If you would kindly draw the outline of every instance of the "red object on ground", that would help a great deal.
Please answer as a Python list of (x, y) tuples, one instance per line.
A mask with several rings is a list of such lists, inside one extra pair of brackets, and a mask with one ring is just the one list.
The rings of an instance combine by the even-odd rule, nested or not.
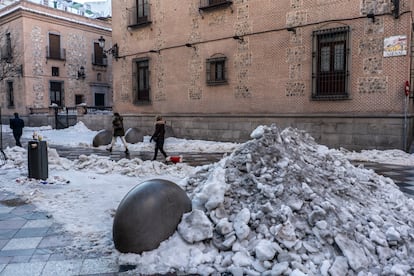
[(166, 162), (167, 161), (171, 162), (175, 164), (176, 163), (182, 162), (183, 161), (182, 156), (170, 156), (166, 158)]

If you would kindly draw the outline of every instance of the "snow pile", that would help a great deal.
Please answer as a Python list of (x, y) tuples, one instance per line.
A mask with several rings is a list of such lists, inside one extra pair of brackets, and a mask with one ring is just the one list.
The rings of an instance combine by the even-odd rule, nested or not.
[(401, 150), (396, 149), (388, 150), (383, 150), (383, 151), (372, 149), (374, 150), (363, 150), (359, 152), (349, 151), (345, 149), (341, 149), (341, 152), (345, 154), (349, 160), (384, 163), (395, 164), (407, 166), (411, 166), (414, 162), (414, 154), (408, 154)]
[[(133, 262), (139, 266), (135, 272), (146, 273), (176, 271), (205, 275), (229, 272), (235, 275), (404, 275), (414, 272), (414, 217), (414, 202), (403, 195), (392, 181), (362, 167), (355, 167), (339, 152), (317, 144), (308, 134), (290, 128), (280, 131), (276, 126), (266, 127), (261, 126), (252, 133), (254, 139), (242, 145), (228, 157), (213, 165), (203, 167), (186, 181), (185, 188), (193, 202), (194, 211), (184, 215), (177, 232), (157, 250), (134, 256), (127, 254), (119, 256), (121, 262)], [(181, 262), (177, 264), (172, 256), (180, 255)], [(155, 268), (150, 261), (156, 259), (160, 264)], [(181, 248), (178, 253), (171, 248)]]

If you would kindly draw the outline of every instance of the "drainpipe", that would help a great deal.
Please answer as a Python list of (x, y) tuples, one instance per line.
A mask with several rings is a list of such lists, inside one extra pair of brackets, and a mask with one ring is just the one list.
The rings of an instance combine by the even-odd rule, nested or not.
[(404, 106), (404, 127), (403, 131), (404, 143), (404, 150), (406, 151), (408, 150), (407, 143), (407, 122), (408, 103), (409, 101), (408, 102), (410, 92), (410, 88), (409, 81), (406, 81), (405, 85), (405, 89)]

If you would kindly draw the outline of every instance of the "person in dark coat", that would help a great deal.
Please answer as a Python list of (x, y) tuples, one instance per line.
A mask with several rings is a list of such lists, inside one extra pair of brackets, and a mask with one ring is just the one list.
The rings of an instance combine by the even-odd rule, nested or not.
[(157, 116), (156, 119), (155, 126), (155, 130), (153, 134), (150, 139), (150, 143), (154, 140), (156, 144), (155, 147), (154, 156), (152, 160), (156, 160), (157, 158), (158, 150), (163, 154), (166, 159), (168, 157), (163, 148), (165, 137), (165, 122), (161, 116)]
[(120, 138), (125, 147), (125, 153), (128, 154), (129, 152), (127, 144), (124, 135), (125, 137), (125, 133), (123, 123), (123, 118), (120, 114), (116, 112), (114, 115), (112, 122), (113, 131), (113, 135), (110, 147), (106, 149), (110, 152), (112, 152), (112, 149), (115, 143), (116, 143), (117, 137), (121, 137)]
[(18, 112), (14, 113), (14, 118), (12, 119), (10, 119), (10, 127), (13, 131), (13, 135), (15, 139), (16, 145), (17, 146), (22, 147), (20, 140), (22, 135), (23, 129), (25, 125), (24, 126), (24, 121), (20, 118)]

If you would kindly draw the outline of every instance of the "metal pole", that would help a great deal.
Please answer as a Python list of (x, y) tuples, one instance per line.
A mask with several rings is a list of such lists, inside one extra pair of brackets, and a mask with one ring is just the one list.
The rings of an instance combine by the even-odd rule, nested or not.
[(404, 141), (404, 151), (407, 151), (407, 118), (408, 100), (408, 96), (405, 96), (404, 107), (404, 127), (403, 131)]

